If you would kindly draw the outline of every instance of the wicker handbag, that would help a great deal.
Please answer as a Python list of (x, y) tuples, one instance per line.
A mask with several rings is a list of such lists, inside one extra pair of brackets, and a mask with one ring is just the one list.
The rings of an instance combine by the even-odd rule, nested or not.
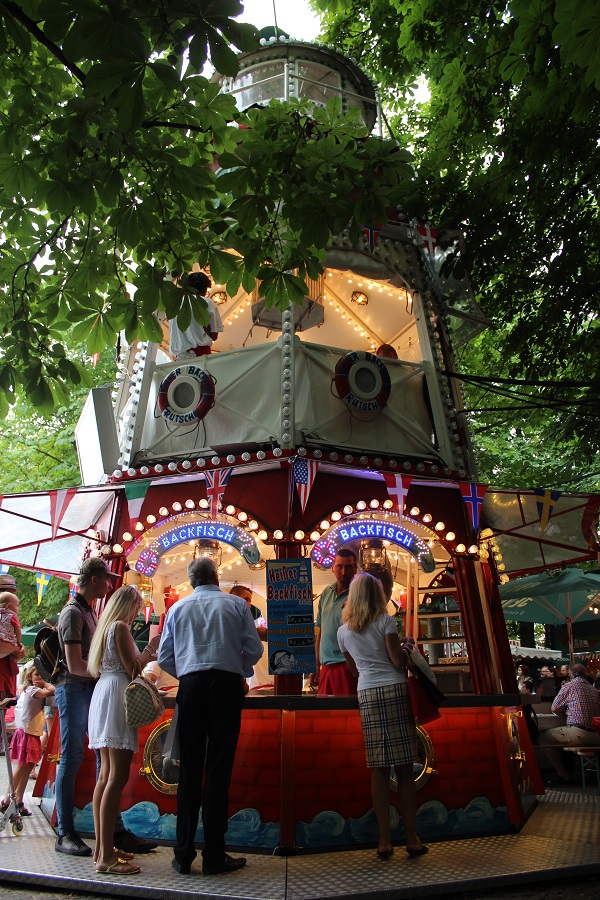
[(157, 689), (151, 682), (140, 674), (136, 675), (137, 667), (132, 674), (132, 680), (125, 690), (124, 699), (126, 721), (129, 726), (138, 728), (152, 724), (164, 713), (165, 707)]

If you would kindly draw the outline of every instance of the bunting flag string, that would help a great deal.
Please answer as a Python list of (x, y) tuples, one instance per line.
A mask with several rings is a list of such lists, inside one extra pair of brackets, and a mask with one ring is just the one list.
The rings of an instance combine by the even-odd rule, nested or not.
[(37, 588), (37, 604), (40, 605), (43, 597), (45, 593), (51, 577), (50, 575), (44, 572), (37, 572), (35, 573)]
[(540, 521), (541, 532), (542, 534), (546, 531), (550, 519), (559, 499), (562, 495), (562, 491), (556, 491), (546, 490), (542, 488), (533, 488), (533, 494), (540, 499), (536, 500), (536, 504)]
[(138, 519), (148, 490), (152, 483), (152, 480), (140, 480), (131, 482), (125, 484), (125, 492), (130, 523)]
[(205, 474), (207, 499), (210, 501), (210, 510), (211, 518), (216, 519), (218, 515), (219, 508), (219, 504), (224, 497), (225, 489), (232, 471), (233, 466), (228, 468), (207, 470)]
[(480, 512), (484, 496), (489, 486), (467, 482), (459, 482), (459, 486), (463, 500), (469, 511), (471, 521), (473, 529), (473, 534), (476, 536), (479, 530)]
[(294, 478), (300, 501), (302, 514), (304, 513), (312, 487), (315, 478), (320, 464), (314, 460), (308, 460), (304, 458), (298, 458), (294, 460), (293, 467)]
[(52, 539), (56, 539), (60, 525), (70, 504), (77, 493), (77, 488), (68, 489), (52, 490), (48, 491), (50, 502), (50, 519)]
[(400, 475), (389, 472), (384, 472), (383, 475), (386, 484), (388, 495), (394, 504), (393, 510), (397, 513), (401, 525), (403, 514), (403, 510), (410, 485), (413, 479), (412, 476)]

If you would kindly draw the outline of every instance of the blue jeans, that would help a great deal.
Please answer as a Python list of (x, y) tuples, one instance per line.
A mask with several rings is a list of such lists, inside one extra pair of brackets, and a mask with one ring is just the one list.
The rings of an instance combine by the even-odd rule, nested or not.
[(73, 682), (56, 686), (55, 697), (59, 715), (61, 744), (61, 755), (55, 783), (58, 835), (64, 835), (75, 830), (74, 823), (74, 797), (76, 777), (84, 756), (85, 742), (88, 726), (88, 715), (93, 689), (92, 682), (78, 683)]

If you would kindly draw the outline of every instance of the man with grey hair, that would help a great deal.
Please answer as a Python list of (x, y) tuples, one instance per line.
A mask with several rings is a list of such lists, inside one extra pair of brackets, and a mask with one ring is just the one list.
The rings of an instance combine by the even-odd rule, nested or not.
[(217, 566), (211, 558), (201, 557), (192, 561), (188, 567), (188, 577), (194, 592), (174, 603), (167, 614), (158, 655), (159, 666), (180, 681), (177, 697), (180, 770), (177, 798), (176, 842), (172, 867), (181, 874), (189, 874), (196, 854), (194, 843), (201, 806), (204, 833), (202, 874), (213, 875), (235, 871), (246, 864), (245, 858), (232, 858), (225, 851), (225, 836), (228, 825), (229, 787), (240, 729), (244, 692), (244, 673), (260, 659), (263, 649), (249, 608), (243, 598), (220, 592)]
[(556, 744), (556, 748), (545, 750), (556, 770), (557, 774), (556, 783), (568, 783), (570, 777), (560, 753), (560, 745), (600, 746), (600, 736), (593, 725), (593, 718), (600, 715), (600, 693), (587, 681), (585, 665), (576, 663), (569, 666), (570, 680), (564, 683), (555, 698), (551, 708), (553, 713), (566, 716), (566, 725), (548, 730), (544, 735), (544, 743)]

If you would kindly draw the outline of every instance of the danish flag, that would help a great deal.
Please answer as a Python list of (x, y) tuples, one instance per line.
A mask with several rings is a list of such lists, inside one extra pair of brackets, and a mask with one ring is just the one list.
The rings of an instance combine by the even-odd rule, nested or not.
[(417, 226), (416, 229), (422, 238), (424, 242), (427, 251), (429, 255), (433, 256), (437, 242), (438, 233), (438, 229), (433, 229), (428, 225), (423, 226)]
[(388, 495), (393, 502), (395, 510), (398, 514), (399, 522), (402, 522), (403, 509), (410, 485), (413, 479), (411, 476), (402, 475), (398, 475), (388, 472), (383, 473), (386, 484)]
[(225, 488), (227, 484), (232, 471), (232, 466), (226, 469), (207, 470), (205, 474), (207, 499), (210, 501), (210, 512), (213, 519), (217, 517), (220, 503), (225, 492)]

